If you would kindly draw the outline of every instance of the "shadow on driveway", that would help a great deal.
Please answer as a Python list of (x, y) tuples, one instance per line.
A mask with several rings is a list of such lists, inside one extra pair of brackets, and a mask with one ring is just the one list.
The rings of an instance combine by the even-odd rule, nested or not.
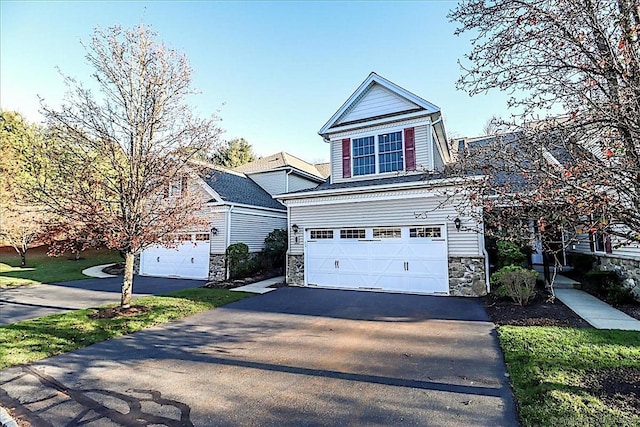
[[(158, 295), (188, 288), (194, 288), (202, 286), (208, 281), (177, 278), (167, 278), (143, 276), (135, 275), (133, 283), (133, 290), (134, 294)], [(63, 282), (50, 284), (52, 286), (59, 286), (69, 288), (88, 290), (104, 292), (121, 292), (122, 276), (111, 278), (104, 278), (86, 279), (67, 282)]]

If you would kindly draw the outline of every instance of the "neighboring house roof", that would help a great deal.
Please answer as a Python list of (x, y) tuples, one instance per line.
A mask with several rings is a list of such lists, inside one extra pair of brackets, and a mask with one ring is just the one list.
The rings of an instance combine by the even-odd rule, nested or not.
[(219, 195), (223, 202), (230, 203), (234, 203), (274, 209), (285, 210), (286, 208), (261, 187), (245, 175), (238, 172), (226, 170), (219, 168), (209, 168), (203, 177), (204, 181)]
[(285, 152), (280, 152), (269, 156), (263, 157), (252, 162), (239, 166), (234, 169), (235, 171), (250, 174), (286, 168), (292, 168), (322, 179), (326, 178), (314, 165)]
[(323, 178), (327, 178), (330, 176), (331, 170), (331, 166), (330, 162), (325, 162), (327, 163), (322, 163), (314, 164), (314, 165), (320, 174)]

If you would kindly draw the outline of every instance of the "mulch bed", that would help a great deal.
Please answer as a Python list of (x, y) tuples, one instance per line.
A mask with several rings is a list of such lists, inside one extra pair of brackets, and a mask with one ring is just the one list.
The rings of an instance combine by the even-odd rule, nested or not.
[(534, 326), (555, 326), (584, 328), (590, 325), (557, 299), (551, 301), (548, 294), (545, 291), (537, 290), (537, 296), (526, 306), (520, 306), (510, 300), (498, 299), (491, 295), (483, 298), (483, 302), (488, 315), (491, 321), (497, 325)]
[(123, 275), (125, 266), (124, 262), (122, 262), (103, 268), (101, 271), (107, 274), (116, 275)]
[(260, 273), (246, 278), (229, 280), (213, 282), (209, 282), (202, 286), (203, 288), (230, 289), (239, 287), (247, 285), (283, 275), (279, 269), (269, 271)]
[(117, 307), (103, 308), (99, 309), (94, 313), (88, 315), (89, 318), (94, 319), (114, 319), (128, 317), (133, 316), (144, 313), (152, 309), (150, 307), (133, 305), (127, 308)]

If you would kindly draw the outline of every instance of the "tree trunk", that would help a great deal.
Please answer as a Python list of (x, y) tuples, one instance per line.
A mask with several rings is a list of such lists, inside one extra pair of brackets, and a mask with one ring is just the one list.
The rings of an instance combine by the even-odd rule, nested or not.
[(21, 267), (25, 267), (26, 265), (26, 251), (19, 251), (20, 256), (21, 260)]
[(132, 291), (133, 283), (133, 278), (134, 256), (133, 252), (128, 251), (124, 253), (125, 257), (125, 265), (123, 281), (122, 287), (121, 302), (121, 308), (129, 308), (131, 304)]

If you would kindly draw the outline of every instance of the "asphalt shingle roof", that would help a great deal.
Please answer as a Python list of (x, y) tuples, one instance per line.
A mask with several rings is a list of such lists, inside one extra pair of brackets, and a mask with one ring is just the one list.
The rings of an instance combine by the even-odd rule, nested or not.
[(275, 154), (261, 158), (249, 163), (237, 167), (233, 170), (244, 173), (251, 173), (262, 172), (284, 167), (292, 167), (320, 178), (325, 178), (315, 166), (303, 160), (284, 152), (280, 152)]
[(418, 182), (422, 181), (427, 182), (434, 179), (444, 178), (444, 176), (437, 173), (433, 174), (421, 173), (422, 174), (402, 175), (393, 177), (364, 180), (335, 183), (331, 184), (329, 178), (323, 183), (313, 188), (292, 192), (286, 194), (297, 194), (316, 191), (365, 187), (387, 185), (401, 183)]
[(285, 206), (276, 200), (267, 192), (261, 187), (249, 178), (242, 174), (214, 169), (210, 169), (203, 178), (210, 187), (219, 194), (223, 201), (231, 203), (236, 203), (256, 206), (274, 209), (286, 210)]

